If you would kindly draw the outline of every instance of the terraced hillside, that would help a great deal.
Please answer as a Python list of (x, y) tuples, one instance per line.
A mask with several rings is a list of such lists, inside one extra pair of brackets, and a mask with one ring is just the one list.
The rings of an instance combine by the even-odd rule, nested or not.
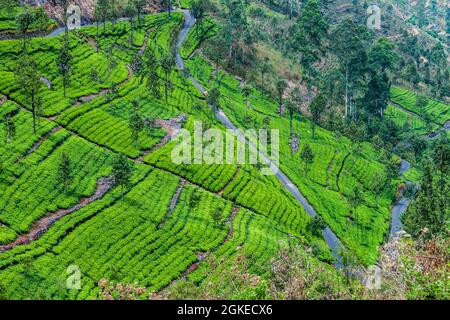
[[(215, 66), (201, 50), (203, 41), (214, 36), (220, 27), (213, 18), (204, 19), (200, 33), (189, 11), (176, 11), (142, 15), (142, 21), (123, 20), (84, 27), (67, 33), (60, 28), (49, 37), (1, 40), (0, 53), (0, 296), (10, 299), (101, 299), (100, 281), (106, 280), (146, 287), (145, 298), (158, 297), (187, 280), (202, 288), (213, 285), (224, 291), (221, 276), (244, 257), (251, 272), (265, 279), (271, 271), (271, 263), (281, 250), (299, 248), (314, 266), (323, 266), (323, 276), (335, 279), (338, 287), (343, 285), (342, 261), (349, 257), (363, 266), (375, 265), (391, 226), (391, 207), (398, 195), (396, 175), (401, 160), (367, 142), (360, 142), (318, 126), (299, 112), (292, 116), (268, 95), (247, 81)], [(173, 153), (184, 133), (194, 134), (199, 120), (206, 129), (215, 129), (225, 136), (231, 136), (230, 128), (275, 130), (280, 136), (278, 168), (283, 175), (261, 175), (263, 164), (231, 163), (175, 163)], [(387, 112), (400, 126), (407, 122), (420, 132), (429, 132), (410, 92), (395, 87), (391, 93), (391, 101), (412, 112), (413, 120), (402, 118), (399, 108), (389, 107)], [(34, 96), (19, 78), (21, 61), (35, 61)], [(447, 106), (431, 100), (424, 113), (438, 115), (434, 125), (443, 125), (448, 119)], [(73, 267), (81, 272), (82, 286), (77, 289), (67, 289), (67, 274)], [(70, 54), (70, 82), (65, 81), (60, 61), (66, 48)], [(262, 298), (257, 294), (266, 286), (263, 280), (256, 288), (233, 298)], [(315, 67), (324, 72), (335, 67), (336, 62), (328, 63), (324, 60)], [(303, 153), (308, 147), (312, 155), (308, 162)], [(330, 247), (330, 234), (339, 242)], [(246, 144), (251, 144), (256, 137), (248, 135)]]
[(396, 104), (403, 108), (407, 111), (414, 115), (414, 114), (422, 118), (429, 118), (433, 122), (438, 125), (444, 126), (448, 122), (450, 121), (450, 105), (444, 102), (438, 101), (429, 97), (425, 97), (427, 100), (425, 106), (418, 105), (417, 101), (420, 96), (424, 97), (423, 95), (415, 93), (412, 91), (407, 89), (393, 86), (391, 90), (390, 97), (391, 101)]
[[(42, 111), (36, 135), (32, 133), (32, 116), (29, 103), (11, 73), (21, 42), (16, 40), (5, 41), (1, 54), (2, 92), (1, 117), (8, 115), (14, 121), (16, 132), (13, 142), (5, 138), (6, 131), (2, 129), (1, 212), (1, 288), (8, 288), (6, 294), (12, 298), (94, 298), (98, 290), (97, 283), (102, 277), (132, 282), (136, 281), (154, 291), (164, 288), (200, 260), (200, 253), (214, 252), (239, 235), (229, 230), (242, 228), (252, 221), (250, 236), (240, 240), (242, 252), (260, 252), (260, 262), (269, 259), (282, 238), (287, 245), (304, 239), (321, 247), (323, 259), (331, 259), (323, 241), (305, 230), (309, 219), (300, 204), (271, 177), (263, 177), (254, 167), (226, 165), (169, 167), (158, 161), (151, 164), (141, 163), (140, 157), (153, 158), (163, 149), (160, 144), (166, 135), (164, 128), (156, 126), (140, 138), (137, 144), (131, 142), (129, 124), (131, 102), (138, 97), (141, 114), (156, 119), (172, 119), (183, 113), (187, 115), (186, 127), (194, 119), (207, 119), (215, 126), (213, 116), (199, 96), (178, 71), (172, 71), (170, 77), (174, 86), (166, 106), (164, 100), (148, 95), (146, 80), (134, 74), (129, 66), (134, 53), (153, 47), (162, 55), (168, 51), (182, 20), (182, 13), (148, 15), (141, 29), (136, 32), (133, 44), (129, 45), (126, 33), (129, 23), (108, 24), (105, 35), (97, 37), (95, 28), (85, 28), (70, 35), (71, 52), (74, 56), (74, 78), (64, 98), (63, 88), (52, 61), (60, 45), (59, 38), (33, 39), (29, 46), (29, 54), (39, 62), (39, 70), (52, 86), (42, 88)], [(134, 169), (132, 183), (123, 191), (108, 180), (116, 154), (125, 154)], [(86, 284), (78, 293), (61, 291), (61, 280), (70, 264), (80, 265)], [(58, 182), (58, 163), (63, 153), (74, 162), (73, 171), (77, 174), (64, 192)], [(120, 260), (124, 264), (121, 276), (114, 273)], [(117, 247), (131, 255), (132, 259), (117, 254)], [(222, 222), (218, 224), (212, 218), (217, 211)], [(114, 43), (113, 53), (106, 53), (109, 43)], [(94, 40), (99, 43), (99, 54), (91, 44)], [(269, 228), (262, 237), (256, 229)], [(91, 77), (92, 68), (96, 69), (96, 78)], [(138, 264), (154, 266), (142, 269)], [(193, 107), (198, 104), (203, 108), (199, 111)], [(114, 67), (110, 66), (111, 58), (115, 60)]]

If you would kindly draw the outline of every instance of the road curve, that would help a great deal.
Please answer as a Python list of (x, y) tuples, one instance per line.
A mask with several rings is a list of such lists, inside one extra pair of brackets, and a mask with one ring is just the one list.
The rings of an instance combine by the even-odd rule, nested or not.
[[(251, 142), (236, 133), (238, 129), (221, 109), (216, 110), (216, 116), (223, 125), (229, 129), (233, 130), (236, 135), (241, 141), (245, 141), (251, 151), (257, 152), (273, 172), (282, 185), (297, 199), (307, 212), (309, 216), (313, 217), (317, 215), (313, 207), (308, 202), (295, 185), (272, 161)], [(182, 72), (185, 68), (185, 65), (180, 53), (180, 49), (188, 34), (195, 24), (195, 19), (192, 15), (189, 10), (180, 10), (184, 15), (184, 24), (182, 29), (180, 32), (176, 45), (176, 65)], [(333, 256), (336, 260), (336, 267), (342, 267), (342, 258), (339, 253), (341, 245), (340, 241), (331, 229), (327, 226), (322, 232), (325, 240), (330, 248)], [(185, 72), (184, 75), (191, 80), (193, 84), (199, 91), (203, 95), (207, 94), (205, 88), (191, 75)]]
[[(402, 215), (407, 209), (410, 202), (408, 198), (402, 196), (402, 198), (396, 202), (392, 208), (391, 213), (391, 221), (390, 236), (395, 237), (399, 231), (403, 231), (403, 226), (401, 220)], [(402, 159), (400, 168), (399, 173), (400, 176), (404, 175), (408, 171), (410, 167), (410, 163), (407, 161)], [(411, 182), (407, 181), (406, 183), (408, 184)]]

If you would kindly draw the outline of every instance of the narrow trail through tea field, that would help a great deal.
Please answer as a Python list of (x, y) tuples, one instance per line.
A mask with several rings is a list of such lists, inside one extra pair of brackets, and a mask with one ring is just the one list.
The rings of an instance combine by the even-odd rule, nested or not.
[(79, 210), (93, 202), (97, 200), (102, 198), (108, 191), (111, 188), (112, 184), (110, 180), (103, 177), (98, 180), (96, 190), (94, 194), (88, 197), (81, 199), (79, 203), (72, 207), (67, 209), (60, 209), (43, 217), (35, 222), (33, 224), (29, 232), (25, 234), (21, 235), (13, 242), (0, 246), (0, 253), (11, 249), (17, 246), (27, 244), (32, 242), (38, 239), (57, 221), (63, 217), (69, 214)]

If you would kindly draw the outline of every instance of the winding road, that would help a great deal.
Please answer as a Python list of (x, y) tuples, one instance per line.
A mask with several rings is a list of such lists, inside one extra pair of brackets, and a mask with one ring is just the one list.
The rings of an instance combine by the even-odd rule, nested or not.
[[(408, 206), (410, 202), (409, 199), (402, 195), (402, 198), (396, 202), (392, 208), (391, 213), (391, 221), (390, 236), (395, 237), (399, 231), (403, 230), (403, 226), (401, 222), (401, 218), (402, 214), (406, 211)], [(410, 163), (405, 160), (401, 160), (401, 166), (399, 172), (400, 176), (404, 175), (408, 171), (410, 167)], [(407, 181), (407, 185), (411, 182)]]
[[(216, 110), (216, 116), (221, 123), (227, 128), (233, 130), (237, 138), (248, 145), (250, 150), (259, 154), (261, 159), (268, 165), (282, 185), (297, 199), (311, 217), (315, 217), (317, 214), (314, 209), (300, 192), (293, 182), (281, 171), (279, 167), (270, 160), (266, 154), (259, 150), (254, 144), (238, 134), (238, 129), (221, 109)], [(183, 72), (185, 68), (184, 62), (180, 54), (180, 49), (186, 38), (189, 32), (195, 26), (195, 19), (192, 15), (189, 10), (180, 10), (184, 15), (184, 24), (177, 41), (176, 46), (176, 66)], [(333, 256), (336, 260), (336, 267), (342, 267), (342, 258), (339, 253), (341, 245), (340, 241), (331, 229), (327, 226), (322, 232), (325, 240), (330, 248)], [(191, 75), (185, 72), (184, 73), (185, 76), (190, 79), (193, 84), (199, 91), (203, 95), (207, 94), (205, 88)]]

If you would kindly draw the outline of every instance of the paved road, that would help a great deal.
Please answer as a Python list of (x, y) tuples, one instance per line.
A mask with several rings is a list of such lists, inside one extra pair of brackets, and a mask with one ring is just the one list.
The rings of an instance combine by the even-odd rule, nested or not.
[[(401, 218), (402, 214), (406, 211), (408, 206), (410, 202), (406, 197), (402, 196), (402, 198), (396, 202), (391, 211), (391, 223), (390, 236), (394, 237), (399, 231), (403, 230), (403, 226), (401, 222)], [(401, 166), (399, 172), (400, 175), (404, 175), (408, 171), (410, 167), (410, 163), (405, 160), (401, 160)], [(409, 181), (406, 183), (409, 184)]]

